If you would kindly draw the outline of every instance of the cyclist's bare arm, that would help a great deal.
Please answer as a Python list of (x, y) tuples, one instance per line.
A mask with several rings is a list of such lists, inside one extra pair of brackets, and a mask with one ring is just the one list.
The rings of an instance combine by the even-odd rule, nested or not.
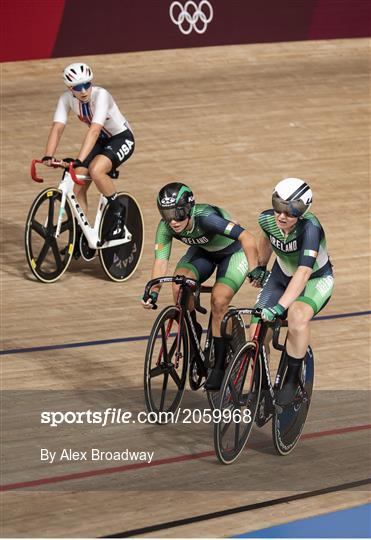
[[(260, 235), (258, 241), (258, 267), (266, 268), (273, 251), (271, 245), (270, 240), (264, 235)], [(259, 279), (251, 280), (251, 284), (253, 287), (260, 288), (262, 287), (262, 281)]]
[(81, 147), (77, 158), (81, 161), (85, 160), (93, 148), (98, 138), (100, 133), (103, 126), (97, 123), (92, 123), (88, 130), (84, 140)]
[(267, 266), (273, 251), (272, 248), (270, 240), (264, 235), (260, 235), (258, 242), (258, 253), (259, 265), (262, 266)]
[[(45, 150), (45, 156), (54, 156), (59, 143), (65, 128), (65, 124), (60, 122), (53, 122), (48, 138)], [(50, 165), (50, 160), (44, 162), (45, 165)]]
[[(151, 279), (155, 279), (166, 275), (167, 274), (168, 264), (168, 260), (166, 259), (155, 259), (152, 269)], [(156, 292), (160, 292), (161, 285), (155, 285), (152, 290)]]
[(284, 293), (277, 303), (281, 304), (283, 307), (287, 308), (298, 298), (305, 287), (312, 273), (312, 268), (305, 266), (299, 266), (293, 276)]
[[(152, 268), (151, 279), (155, 279), (166, 275), (167, 274), (168, 264), (168, 260), (166, 259), (155, 259), (154, 263)], [(152, 309), (152, 304), (148, 302), (144, 302), (142, 299), (142, 304), (145, 309)], [(160, 289), (161, 289), (161, 285), (157, 285), (152, 288), (152, 292), (159, 293)]]
[(246, 257), (248, 261), (249, 269), (255, 269), (258, 265), (258, 253), (257, 246), (255, 238), (251, 233), (246, 230), (244, 230), (239, 236), (238, 238), (245, 253)]

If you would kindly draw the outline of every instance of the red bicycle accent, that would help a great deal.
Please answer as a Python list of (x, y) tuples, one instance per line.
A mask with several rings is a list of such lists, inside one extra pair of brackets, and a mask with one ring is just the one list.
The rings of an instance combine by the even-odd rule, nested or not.
[[(43, 163), (41, 160), (33, 159), (31, 163), (31, 178), (36, 182), (40, 183), (44, 182), (44, 179), (38, 176), (36, 172), (36, 164)], [(75, 171), (73, 167), (73, 162), (71, 162), (68, 167), (68, 171), (72, 179), (76, 184), (80, 185), (84, 185), (84, 181), (77, 179)], [(63, 161), (59, 160), (53, 160), (51, 164), (51, 168), (62, 168), (66, 169)]]

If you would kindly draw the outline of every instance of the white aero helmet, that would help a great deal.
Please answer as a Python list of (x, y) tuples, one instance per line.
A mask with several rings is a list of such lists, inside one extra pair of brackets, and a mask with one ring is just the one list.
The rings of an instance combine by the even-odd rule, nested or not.
[(93, 73), (91, 69), (87, 64), (80, 62), (74, 63), (67, 66), (64, 71), (63, 75), (63, 79), (66, 85), (70, 87), (89, 82), (93, 79)]
[(284, 212), (295, 217), (300, 217), (308, 210), (312, 202), (312, 192), (308, 184), (304, 181), (298, 178), (287, 178), (282, 180), (275, 186), (272, 197), (272, 205), (274, 210), (279, 213)]

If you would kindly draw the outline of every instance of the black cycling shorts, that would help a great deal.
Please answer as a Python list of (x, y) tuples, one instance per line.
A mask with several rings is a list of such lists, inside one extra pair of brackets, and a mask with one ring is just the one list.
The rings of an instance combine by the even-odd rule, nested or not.
[(128, 129), (112, 137), (108, 138), (99, 137), (93, 148), (85, 160), (83, 161), (82, 166), (88, 168), (92, 160), (98, 155), (104, 155), (110, 159), (112, 163), (112, 170), (114, 170), (118, 167), (125, 161), (130, 158), (134, 151), (135, 145), (134, 136), (130, 129)]

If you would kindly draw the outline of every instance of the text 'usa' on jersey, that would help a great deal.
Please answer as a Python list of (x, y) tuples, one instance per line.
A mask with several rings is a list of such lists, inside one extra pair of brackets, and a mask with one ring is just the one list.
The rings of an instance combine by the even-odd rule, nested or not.
[(327, 275), (332, 275), (332, 269), (327, 250), (325, 234), (320, 222), (314, 214), (308, 212), (298, 220), (293, 230), (286, 237), (282, 230), (277, 226), (273, 209), (262, 212), (259, 217), (259, 224), (265, 236), (269, 240), (273, 250), (277, 257), (277, 261), (281, 269), (286, 276), (292, 276), (299, 266), (306, 266), (313, 269), (312, 278)]
[(157, 227), (155, 246), (155, 255), (156, 259), (169, 259), (171, 251), (172, 240), (174, 237), (188, 246), (196, 245), (208, 252), (218, 252), (218, 254), (226, 254), (233, 253), (242, 248), (238, 238), (244, 229), (232, 221), (229, 213), (222, 209), (208, 204), (196, 204), (193, 211), (192, 218), (193, 225), (191, 230), (177, 233), (162, 219)]

